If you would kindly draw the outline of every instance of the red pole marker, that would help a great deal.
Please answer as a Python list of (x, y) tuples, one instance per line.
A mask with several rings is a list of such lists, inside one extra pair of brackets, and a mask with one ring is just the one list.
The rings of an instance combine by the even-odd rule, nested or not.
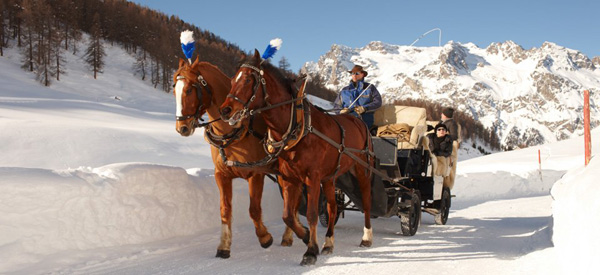
[(591, 158), (591, 143), (590, 124), (590, 120), (589, 99), (589, 92), (588, 90), (584, 90), (584, 110), (583, 108), (584, 114), (584, 132), (585, 154), (585, 165), (587, 166)]

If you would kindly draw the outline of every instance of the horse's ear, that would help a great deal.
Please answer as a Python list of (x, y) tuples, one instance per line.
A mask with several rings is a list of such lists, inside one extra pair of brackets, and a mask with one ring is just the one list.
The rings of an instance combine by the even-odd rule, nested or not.
[(260, 64), (261, 61), (261, 57), (259, 52), (256, 48), (255, 51), (255, 52), (253, 57), (255, 62), (256, 62), (257, 65)]
[(187, 63), (184, 59), (180, 58), (179, 61), (179, 68), (183, 67)]
[(198, 55), (193, 63), (194, 65), (200, 62), (199, 60), (199, 56)]

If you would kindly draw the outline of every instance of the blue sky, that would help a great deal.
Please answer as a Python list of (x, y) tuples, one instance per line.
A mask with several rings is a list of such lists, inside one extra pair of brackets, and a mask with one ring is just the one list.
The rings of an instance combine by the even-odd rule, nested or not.
[[(580, 51), (589, 57), (600, 56), (600, 21), (597, 17), (600, 7), (600, 1), (583, 0), (559, 1), (512, 0), (496, 1), (447, 0), (439, 1), (363, 0), (329, 1), (325, 0), (277, 1), (256, 0), (248, 1), (230, 0), (220, 1), (176, 0), (172, 1), (156, 0), (135, 0), (134, 2), (169, 15), (176, 15), (185, 21), (195, 25), (204, 30), (208, 30), (247, 51), (257, 48), (261, 53), (272, 38), (278, 37), (283, 39), (282, 49), (278, 52), (273, 61), (276, 65), (281, 56), (285, 56), (295, 72), (306, 62), (315, 61), (329, 50), (332, 44), (340, 44), (355, 48), (362, 47), (372, 41), (381, 41), (392, 44), (409, 45), (422, 34), (434, 28), (442, 29), (442, 45), (451, 40), (463, 43), (472, 42), (483, 49), (493, 42), (512, 40), (526, 49), (541, 46), (544, 41), (550, 41), (562, 46)], [(418, 41), (414, 46), (438, 46), (438, 32), (433, 32)]]

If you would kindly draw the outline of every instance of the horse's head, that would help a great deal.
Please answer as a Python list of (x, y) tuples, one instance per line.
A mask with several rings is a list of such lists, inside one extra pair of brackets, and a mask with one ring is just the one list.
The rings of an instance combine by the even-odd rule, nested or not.
[(190, 65), (181, 58), (179, 62), (179, 67), (175, 74), (173, 79), (174, 83), (174, 93), (176, 100), (176, 131), (183, 136), (188, 136), (192, 135), (199, 123), (198, 120), (205, 114), (207, 109), (211, 105), (212, 95), (211, 90), (201, 74), (199, 67), (199, 61), (197, 57), (194, 63)]
[(251, 111), (266, 105), (266, 84), (264, 76), (264, 72), (261, 67), (261, 58), (259, 53), (256, 49), (254, 56), (248, 59), (244, 62), (231, 80), (231, 89), (220, 109), (221, 119), (227, 122), (232, 126), (236, 128), (241, 127), (243, 120), (251, 115)]

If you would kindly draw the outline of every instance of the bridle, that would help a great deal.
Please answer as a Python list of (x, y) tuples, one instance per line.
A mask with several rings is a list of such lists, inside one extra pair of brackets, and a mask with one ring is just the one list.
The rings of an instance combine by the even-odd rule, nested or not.
[[(293, 97), (289, 100), (274, 104), (270, 104), (268, 101), (269, 96), (266, 90), (266, 81), (264, 77), (264, 72), (262, 69), (249, 64), (242, 64), (239, 68), (248, 68), (252, 70), (252, 74), (255, 79), (255, 84), (252, 90), (252, 95), (246, 103), (236, 96), (232, 94), (228, 94), (227, 97), (232, 99), (238, 102), (244, 106), (243, 109), (237, 112), (228, 120), (230, 120), (234, 117), (239, 113), (239, 117), (234, 121), (239, 121), (244, 119), (248, 117), (251, 117), (264, 111), (279, 107), (288, 104), (295, 104), (295, 102), (304, 100), (306, 96), (298, 97)], [(256, 99), (256, 95), (259, 88), (259, 84), (262, 88), (263, 96), (265, 107), (254, 109), (249, 108), (250, 104)], [(232, 125), (232, 121), (228, 122)]]
[(238, 121), (244, 119), (249, 116), (253, 116), (255, 113), (255, 111), (249, 109), (250, 104), (256, 99), (256, 95), (260, 84), (263, 93), (264, 101), (267, 105), (270, 105), (267, 100), (268, 99), (268, 95), (266, 91), (266, 82), (264, 77), (264, 71), (261, 69), (256, 67), (249, 64), (242, 64), (239, 68), (248, 68), (252, 70), (251, 73), (255, 80), (255, 83), (252, 89), (252, 95), (246, 103), (236, 96), (232, 94), (228, 94), (226, 98), (231, 98), (236, 101), (243, 105), (243, 108), (240, 112)]
[[(199, 105), (196, 111), (193, 115), (176, 116), (176, 121), (183, 121), (194, 117), (193, 123), (193, 127), (197, 128), (206, 126), (220, 119), (213, 120), (206, 123), (199, 123), (198, 120), (205, 121), (201, 117), (200, 112), (203, 106), (202, 96), (203, 94), (203, 89), (207, 92), (209, 96), (211, 101), (213, 95), (211, 90), (201, 74), (198, 74), (198, 77), (195, 79), (198, 81), (191, 84), (196, 90), (197, 97), (199, 101)], [(186, 77), (182, 75), (179, 75), (175, 78), (178, 80), (186, 79)]]

